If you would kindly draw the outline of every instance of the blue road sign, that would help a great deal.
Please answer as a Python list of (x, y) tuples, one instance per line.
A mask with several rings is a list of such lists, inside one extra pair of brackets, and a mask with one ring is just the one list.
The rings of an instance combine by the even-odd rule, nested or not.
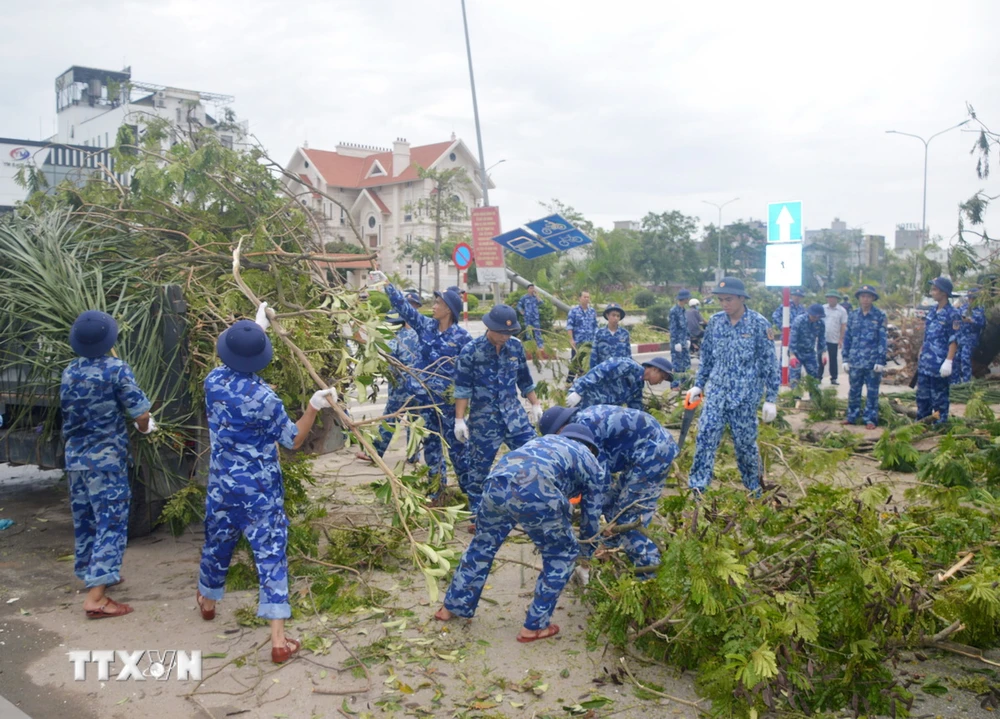
[(768, 219), (767, 242), (799, 242), (803, 241), (802, 206), (801, 202), (768, 203)]
[(455, 248), (453, 254), (453, 262), (459, 270), (465, 270), (471, 265), (472, 257), (472, 251), (470, 246), (464, 243), (459, 243)]
[(592, 242), (591, 238), (577, 228), (568, 220), (557, 214), (527, 223), (523, 228), (493, 238), (495, 241), (527, 259), (531, 259), (548, 254), (554, 251), (566, 251)]
[(494, 237), (492, 240), (527, 259), (532, 259), (549, 254), (557, 250), (553, 247), (549, 246), (530, 233), (523, 229), (517, 229)]

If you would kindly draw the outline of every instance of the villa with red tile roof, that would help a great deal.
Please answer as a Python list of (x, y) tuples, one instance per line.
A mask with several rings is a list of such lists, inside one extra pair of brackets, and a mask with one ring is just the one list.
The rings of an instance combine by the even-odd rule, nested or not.
[[(397, 273), (417, 284), (418, 268), (410, 259), (400, 255), (407, 244), (434, 237), (433, 220), (418, 211), (420, 201), (431, 197), (434, 183), (420, 178), (416, 167), (434, 169), (465, 168), (470, 180), (467, 188), (457, 192), (459, 200), (469, 209), (481, 204), (482, 196), (477, 160), (462, 141), (453, 135), (450, 140), (426, 145), (412, 146), (404, 139), (396, 139), (391, 149), (346, 143), (338, 144), (335, 151), (314, 149), (305, 145), (296, 149), (286, 169), (301, 180), (285, 179), (287, 187), (317, 218), (324, 234), (323, 243), (341, 241), (353, 244), (357, 242), (351, 224), (358, 228), (366, 249), (378, 252), (380, 268), (389, 273)], [(455, 283), (455, 268), (442, 260), (441, 275), (442, 288)], [(470, 235), (471, 225), (467, 222), (451, 225), (452, 235)], [(424, 269), (424, 289), (431, 289), (433, 270)], [(352, 271), (350, 280), (360, 283), (364, 278)], [(324, 194), (336, 199), (343, 208), (326, 198)]]

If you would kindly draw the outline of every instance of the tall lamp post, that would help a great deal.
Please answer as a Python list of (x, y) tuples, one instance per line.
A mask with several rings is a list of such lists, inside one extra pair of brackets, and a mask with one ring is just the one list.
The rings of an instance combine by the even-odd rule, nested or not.
[(708, 204), (718, 209), (718, 222), (717, 226), (718, 238), (718, 254), (715, 280), (716, 284), (722, 279), (722, 257), (721, 253), (722, 233), (722, 209), (729, 204), (740, 199), (738, 196), (720, 205), (709, 201), (702, 201), (703, 203)]
[[(920, 140), (924, 146), (924, 168), (922, 214), (921, 232), (922, 231), (921, 243), (928, 242), (926, 223), (927, 185), (928, 157), (928, 145), (936, 137), (966, 124), (972, 120), (968, 119), (955, 125), (938, 132), (925, 139), (919, 135), (887, 129), (886, 134), (896, 134), (914, 138)], [(913, 300), (915, 303), (920, 284), (921, 278), (919, 257), (915, 257), (915, 267), (913, 293)]]

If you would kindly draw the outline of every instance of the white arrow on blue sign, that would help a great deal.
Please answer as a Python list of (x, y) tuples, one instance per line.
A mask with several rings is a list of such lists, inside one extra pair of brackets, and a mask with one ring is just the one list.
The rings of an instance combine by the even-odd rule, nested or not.
[(799, 242), (803, 241), (802, 206), (801, 202), (768, 203), (768, 221), (767, 242)]

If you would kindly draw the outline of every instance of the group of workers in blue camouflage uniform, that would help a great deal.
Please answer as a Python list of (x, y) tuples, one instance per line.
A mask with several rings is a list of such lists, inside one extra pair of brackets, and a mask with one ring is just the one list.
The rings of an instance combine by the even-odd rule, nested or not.
[(847, 415), (844, 424), (852, 425), (856, 423), (861, 413), (861, 402), (862, 390), (867, 388), (865, 409), (863, 418), (866, 428), (874, 430), (878, 423), (878, 402), (880, 382), (886, 368), (887, 342), (887, 319), (885, 313), (873, 304), (880, 298), (877, 289), (869, 283), (856, 290), (855, 296), (859, 301), (859, 309), (848, 312), (848, 324), (844, 335), (842, 368), (848, 376), (850, 385)]
[(624, 308), (615, 303), (609, 303), (603, 313), (607, 326), (598, 329), (593, 342), (590, 359), (590, 369), (594, 369), (598, 365), (610, 359), (617, 357), (628, 358), (632, 357), (630, 332), (620, 324), (626, 315)]
[(691, 298), (691, 292), (686, 288), (680, 290), (676, 297), (676, 302), (669, 314), (669, 335), (672, 347), (671, 362), (676, 376), (670, 387), (676, 390), (680, 385), (680, 378), (686, 375), (691, 365), (690, 353), (691, 341), (688, 329), (687, 308)]
[(800, 314), (791, 324), (789, 344), (790, 367), (789, 380), (791, 386), (795, 387), (801, 379), (801, 374), (803, 367), (810, 376), (820, 380), (822, 376), (821, 364), (825, 347), (826, 328), (824, 320), (825, 312), (822, 304), (811, 304), (804, 314)]
[(526, 292), (517, 303), (517, 308), (524, 320), (524, 330), (526, 339), (533, 339), (538, 349), (543, 349), (544, 341), (541, 329), (540, 310), (540, 301), (537, 295), (537, 289), (533, 283), (526, 288)]
[(643, 409), (643, 392), (646, 381), (655, 386), (664, 381), (673, 379), (671, 362), (661, 357), (655, 357), (641, 364), (630, 358), (616, 357), (600, 364), (572, 383), (566, 404), (571, 407), (580, 406), (581, 408), (599, 404), (624, 405), (637, 410)]

